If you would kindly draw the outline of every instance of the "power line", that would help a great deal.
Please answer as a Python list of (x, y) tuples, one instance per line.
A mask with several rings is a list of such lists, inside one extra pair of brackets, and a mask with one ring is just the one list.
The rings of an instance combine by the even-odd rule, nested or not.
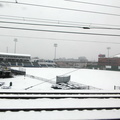
[(39, 26), (47, 26), (51, 27), (49, 26), (54, 27), (66, 27), (77, 28), (90, 29), (103, 29), (116, 30), (120, 30), (120, 28), (116, 28), (104, 27), (97, 27), (95, 26), (93, 27), (89, 26), (91, 27), (87, 26), (78, 26), (68, 25), (64, 25), (60, 24), (62, 25), (58, 24), (60, 25), (52, 24), (41, 24), (29, 23), (23, 22), (25, 23), (18, 22), (14, 22), (4, 21), (0, 21), (0, 23), (4, 23), (15, 24), (30, 25)]
[(50, 30), (36, 29), (25, 28), (11, 27), (0, 26), (0, 28), (9, 29), (11, 29), (16, 30), (14, 29), (23, 30), (35, 31), (48, 32), (55, 33), (53, 32), (58, 33), (64, 33), (73, 34), (77, 34), (80, 35), (78, 34), (89, 35), (94, 35), (105, 36), (109, 36), (120, 37), (120, 35), (116, 34), (108, 34), (94, 33), (80, 32), (74, 32), (68, 31), (64, 31)]
[(24, 17), (16, 16), (4, 15), (0, 15), (0, 19), (14, 20), (28, 21), (37, 22), (45, 22), (54, 23), (58, 23), (60, 21), (58, 20), (44, 19), (38, 18)]
[[(93, 23), (80, 22), (68, 21), (59, 20), (47, 19), (36, 18), (26, 17), (15, 16), (5, 15), (0, 15), (0, 19), (16, 20), (28, 21), (31, 22), (29, 21), (34, 22), (43, 22), (47, 23), (45, 22), (49, 23), (62, 24), (73, 25), (77, 25), (84, 24), (90, 27), (95, 25), (110, 26), (116, 26), (114, 27), (118, 26), (117, 27), (119, 26), (120, 28), (120, 25), (115, 25), (111, 24), (113, 25), (107, 24)], [(94, 28), (93, 26), (92, 28)]]
[(62, 10), (73, 11), (78, 12), (82, 12), (91, 13), (98, 14), (107, 15), (116, 16), (120, 16), (120, 14), (116, 14), (101, 12), (91, 11), (85, 10), (75, 9), (62, 7), (58, 7), (45, 5), (42, 5), (38, 4), (40, 5), (36, 4), (35, 4), (30, 3), (32, 4), (28, 3), (16, 2), (18, 3), (14, 2), (4, 1), (0, 1), (0, 2), (5, 3), (16, 4), (29, 6), (40, 7), (49, 8)]
[(66, 1), (73, 2), (85, 4), (95, 5), (100, 6), (109, 7), (116, 8), (120, 8), (120, 6), (109, 5), (96, 3), (86, 2), (74, 0), (63, 0)]
[[(4, 15), (0, 15), (2, 19), (7, 19), (17, 20), (30, 21), (38, 22), (45, 21), (50, 22), (54, 22), (58, 23), (59, 21), (60, 20), (47, 19), (39, 18), (35, 18), (31, 17), (33, 18), (29, 17), (24, 17), (18, 16)], [(66, 22), (73, 22), (71, 21), (63, 21)], [(6, 18), (6, 17), (7, 17), (8, 18)]]
[(90, 29), (103, 29), (116, 30), (120, 30), (120, 28), (116, 28), (104, 27), (90, 27)]
[(104, 42), (98, 41), (84, 40), (79, 40), (71, 39), (73, 40), (69, 39), (62, 39), (54, 38), (50, 38), (36, 37), (23, 36), (13, 35), (1, 35), (0, 33), (0, 36), (7, 37), (14, 37), (23, 38), (36, 39), (40, 39), (44, 40), (42, 39), (47, 40), (59, 41), (63, 41), (74, 42), (85, 42), (96, 43), (100, 43), (113, 44), (120, 44), (120, 42)]
[(13, 24), (17, 24), (28, 25), (41, 26), (47, 26), (60, 27), (68, 27), (79, 28), (83, 28), (85, 27), (75, 26), (70, 25), (72, 26), (68, 25), (58, 25), (52, 24), (54, 25), (50, 24), (41, 24), (29, 23), (25, 23), (15, 22), (1, 21), (0, 22), (1, 23), (6, 23)]

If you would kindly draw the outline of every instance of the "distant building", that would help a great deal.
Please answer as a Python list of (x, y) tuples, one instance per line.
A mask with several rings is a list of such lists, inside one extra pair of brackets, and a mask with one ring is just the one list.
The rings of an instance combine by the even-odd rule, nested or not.
[(98, 60), (98, 64), (100, 67), (100, 69), (115, 70), (116, 70), (120, 71), (120, 54), (115, 55), (114, 57), (108, 58), (104, 57), (106, 58), (102, 57), (104, 58), (99, 57)]
[(101, 58), (105, 58), (105, 54), (99, 54), (98, 57)]
[(87, 64), (88, 59), (87, 61), (86, 57), (80, 57), (77, 59), (70, 58), (68, 59), (62, 58), (64, 59), (60, 58), (55, 60), (55, 64), (56, 63), (58, 67), (65, 68), (84, 68), (88, 65)]

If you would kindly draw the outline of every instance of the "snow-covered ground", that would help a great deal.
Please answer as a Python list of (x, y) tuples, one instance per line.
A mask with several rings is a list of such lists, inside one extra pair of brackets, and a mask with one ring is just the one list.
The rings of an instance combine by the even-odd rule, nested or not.
[(22, 111), (18, 112), (11, 112), (9, 111), (5, 113), (0, 113), (0, 119), (3, 120), (93, 120), (97, 119), (98, 120), (98, 119), (102, 120), (103, 119), (110, 120), (115, 118), (119, 120), (120, 116), (120, 111), (118, 110), (112, 110), (114, 111), (108, 110), (109, 111), (103, 110), (99, 111), (95, 110), (93, 111), (89, 111), (83, 110), (85, 111), (80, 111), (76, 110), (77, 111), (54, 111), (50, 112), (52, 111), (49, 111), (45, 112), (47, 111), (35, 112), (34, 111), (26, 112)]
[[(28, 75), (32, 75), (43, 78), (47, 79), (51, 81), (56, 81), (56, 76), (63, 75), (70, 75), (71, 77), (70, 81), (79, 83), (91, 86), (102, 89), (103, 90), (114, 90), (114, 86), (120, 86), (120, 72), (110, 71), (100, 70), (82, 69), (78, 69), (68, 68), (70, 69), (64, 68), (26, 68), (26, 72)], [(51, 90), (51, 84), (43, 81), (23, 76), (14, 76), (14, 78), (0, 79), (0, 82), (5, 82), (6, 86), (11, 82), (13, 83), (11, 90), (23, 90), (28, 87), (33, 86), (35, 87), (32, 87), (28, 90)], [(13, 68), (16, 69), (20, 69), (18, 68)]]
[[(70, 69), (64, 68), (25, 68), (28, 75), (31, 75), (47, 79), (51, 81), (56, 81), (56, 76), (63, 75), (71, 75), (71, 81), (91, 86), (102, 89), (97, 91), (117, 91), (113, 89), (115, 84), (115, 86), (120, 86), (120, 72), (110, 71), (98, 70), (82, 69), (78, 69), (68, 68)], [(80, 111), (76, 110), (72, 111), (46, 111), (36, 112), (32, 111), (26, 112), (22, 111), (16, 112), (6, 111), (8, 112), (0, 112), (0, 120), (23, 120), (21, 119), (30, 120), (45, 120), (43, 119), (52, 120), (65, 120), (92, 119), (105, 119), (120, 118), (120, 110), (116, 110), (112, 109), (114, 110), (86, 110)], [(21, 108), (28, 107), (57, 107), (65, 107), (63, 106), (70, 107), (85, 107), (96, 106), (100, 107), (105, 106), (115, 107), (120, 107), (120, 99), (111, 99), (113, 98), (107, 99), (76, 99), (68, 98), (66, 99), (46, 99), (24, 100), (0, 99), (0, 108), (4, 108), (15, 107), (13, 108), (19, 107), (23, 107)], [(14, 76), (14, 78), (10, 78), (0, 79), (0, 82), (5, 82), (5, 86), (9, 86), (9, 83), (12, 82), (13, 84), (11, 88), (12, 89), (2, 89), (1, 87), (0, 91), (49, 91), (53, 90), (51, 87), (52, 84), (36, 79), (30, 78), (26, 76)], [(30, 87), (30, 89), (26, 90), (25, 89)], [(83, 92), (85, 91), (83, 90), (79, 90)], [(18, 68), (13, 68), (16, 69), (20, 69)]]

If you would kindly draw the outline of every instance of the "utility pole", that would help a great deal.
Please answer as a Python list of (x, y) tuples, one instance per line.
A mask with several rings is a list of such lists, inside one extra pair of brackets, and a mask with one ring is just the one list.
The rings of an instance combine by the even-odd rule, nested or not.
[(54, 45), (55, 49), (54, 57), (54, 61), (56, 58), (56, 52), (57, 44), (55, 43)]
[(18, 41), (15, 37), (14, 42), (15, 42), (14, 53), (16, 53), (16, 42)]
[(6, 51), (8, 54), (8, 47), (6, 47)]
[(108, 53), (108, 59), (109, 57), (109, 51), (111, 48), (112, 47), (107, 47)]

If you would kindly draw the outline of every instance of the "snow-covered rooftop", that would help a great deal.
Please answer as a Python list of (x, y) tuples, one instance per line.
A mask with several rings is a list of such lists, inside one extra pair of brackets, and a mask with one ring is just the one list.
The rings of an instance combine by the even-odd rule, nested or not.
[(27, 54), (23, 54), (11, 53), (4, 53), (0, 52), (0, 55), (4, 55), (13, 56), (27, 56), (31, 57), (31, 55)]
[(120, 52), (118, 55), (117, 53), (114, 57), (120, 58)]

